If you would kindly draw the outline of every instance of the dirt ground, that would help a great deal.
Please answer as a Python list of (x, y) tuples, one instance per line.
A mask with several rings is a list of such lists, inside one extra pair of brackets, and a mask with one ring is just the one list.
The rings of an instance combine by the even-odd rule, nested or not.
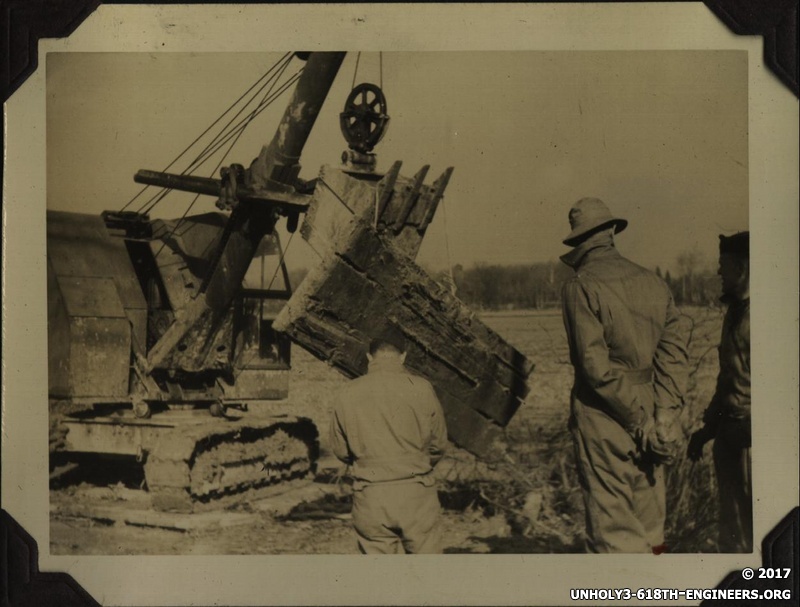
[[(84, 518), (54, 518), (51, 525), (51, 554), (111, 555), (145, 554), (150, 555), (246, 555), (271, 554), (354, 554), (358, 552), (349, 517), (294, 521), (278, 520), (266, 513), (261, 513), (248, 523), (227, 527), (215, 526), (208, 529), (193, 531), (179, 531), (160, 528), (102, 523)], [(476, 511), (464, 512), (445, 511), (441, 521), (444, 553), (539, 552), (547, 552), (545, 544), (515, 540), (511, 535), (510, 529), (503, 516), (485, 517)]]
[[(528, 399), (506, 429), (510, 460), (491, 469), (455, 447), (437, 468), (443, 512), (442, 533), (446, 553), (539, 553), (576, 552), (582, 549), (583, 507), (573, 463), (571, 442), (565, 428), (572, 373), (559, 312), (488, 314), (482, 320), (535, 362)], [(282, 504), (277, 510), (265, 503), (241, 505), (202, 519), (192, 515), (166, 520), (141, 517), (126, 523), (125, 511), (146, 512), (147, 493), (109, 481), (91, 487), (84, 479), (51, 491), (51, 554), (345, 554), (357, 552), (350, 521), (346, 489), (329, 484), (336, 465), (329, 452), (327, 431), (332, 394), (346, 379), (299, 348), (294, 348), (289, 401), (269, 405), (274, 411), (310, 417), (320, 429), (321, 468), (329, 474), (316, 485), (327, 497), (306, 500), (302, 491), (271, 501)], [(679, 461), (669, 472), (667, 538), (675, 552), (714, 551), (716, 513), (713, 504), (714, 480), (707, 459), (698, 466)], [(717, 369), (716, 352), (722, 313), (717, 309), (688, 310), (687, 327), (690, 336), (692, 376), (684, 422), (687, 432), (696, 423), (712, 392)]]

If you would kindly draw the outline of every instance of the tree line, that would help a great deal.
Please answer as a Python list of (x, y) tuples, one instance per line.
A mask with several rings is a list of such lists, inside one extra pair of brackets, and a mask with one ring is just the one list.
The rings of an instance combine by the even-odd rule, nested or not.
[[(478, 310), (511, 310), (560, 308), (561, 287), (573, 274), (573, 270), (558, 260), (528, 264), (505, 265), (479, 264), (466, 268), (459, 264), (452, 267), (452, 272), (442, 271), (431, 274), (439, 281), (450, 286), (459, 298), (471, 307)], [(698, 306), (716, 306), (721, 293), (721, 284), (716, 272), (697, 250), (693, 249), (677, 256), (677, 272), (663, 271), (658, 267), (654, 268), (655, 273), (665, 281), (670, 288), (677, 305)], [(306, 268), (290, 271), (290, 282), (293, 288), (297, 287), (305, 276)]]
[(453, 267), (452, 278), (457, 296), (471, 307), (486, 310), (515, 309), (543, 309), (560, 305), (561, 285), (573, 274), (572, 270), (561, 262), (549, 262), (520, 265), (493, 265), (479, 264), (466, 269), (459, 265)]
[[(484, 310), (543, 309), (560, 307), (561, 287), (573, 274), (573, 270), (559, 261), (520, 265), (496, 265), (480, 264), (467, 268), (457, 264), (452, 271), (452, 278), (441, 273), (436, 278), (453, 283), (456, 295), (471, 307)], [(679, 256), (677, 266), (678, 270), (674, 275), (668, 270), (664, 273), (659, 266), (653, 270), (669, 285), (677, 306), (710, 306), (717, 305), (721, 292), (721, 284), (715, 270), (704, 264), (701, 256), (694, 250)]]

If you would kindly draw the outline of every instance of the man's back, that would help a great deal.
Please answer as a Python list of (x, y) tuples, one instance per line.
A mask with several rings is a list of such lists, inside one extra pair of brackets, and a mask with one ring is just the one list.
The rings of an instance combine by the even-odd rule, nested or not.
[(601, 200), (587, 197), (574, 204), (569, 213), (571, 232), (563, 243), (574, 248), (560, 259), (577, 271), (562, 290), (564, 321), (575, 378), (571, 396), (570, 426), (586, 513), (587, 550), (594, 552), (646, 552), (663, 550), (665, 513), (664, 473), (658, 464), (670, 457), (677, 445), (677, 422), (682, 402), (687, 356), (678, 313), (666, 284), (657, 275), (620, 256), (614, 245), (614, 234), (624, 230), (628, 221), (614, 217)]
[(369, 554), (440, 553), (438, 521), (440, 508), (432, 467), (441, 456), (446, 445), (446, 432), (444, 415), (432, 386), (424, 379), (411, 374), (404, 369), (405, 347), (403, 338), (394, 331), (370, 343), (368, 374), (349, 383), (337, 396), (331, 422), (331, 443), (335, 456), (350, 466), (349, 475), (353, 480), (353, 524), (360, 551)]
[(573, 311), (583, 304), (576, 301), (582, 297), (595, 317), (602, 323), (604, 340), (609, 350), (609, 358), (623, 366), (635, 369), (650, 366), (667, 321), (667, 313), (671, 300), (667, 285), (653, 273), (624, 258), (613, 248), (601, 248), (589, 252), (577, 273), (564, 287), (564, 305)]
[(334, 408), (334, 419), (332, 440), (337, 457), (351, 461), (351, 474), (355, 480), (375, 482), (411, 479), (428, 474), (432, 468), (432, 461), (441, 456), (446, 440), (444, 417), (434, 391), (429, 382), (406, 371), (400, 362), (393, 360), (377, 359), (371, 363), (368, 374), (351, 382), (338, 395)]
[[(686, 375), (686, 359), (685, 342), (680, 325), (680, 317), (667, 286), (657, 275), (622, 257), (612, 245), (606, 244), (589, 250), (578, 260), (575, 276), (565, 283), (562, 294), (564, 319), (570, 348), (571, 361), (576, 370), (575, 396), (585, 404), (596, 407), (612, 415), (628, 430), (641, 421), (639, 407), (643, 408), (646, 414), (652, 415), (655, 408), (675, 409), (681, 407)], [(652, 389), (645, 393), (639, 387), (652, 382)]]

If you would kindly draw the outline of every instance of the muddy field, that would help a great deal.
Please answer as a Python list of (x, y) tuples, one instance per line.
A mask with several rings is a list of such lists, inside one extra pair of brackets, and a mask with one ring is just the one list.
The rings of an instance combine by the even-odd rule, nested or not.
[[(331, 395), (347, 380), (300, 349), (294, 347), (290, 400), (273, 407), (312, 418), (321, 430), (321, 459), (317, 478), (277, 496), (203, 515), (157, 515), (148, 510), (148, 496), (129, 475), (125, 483), (76, 475), (72, 482), (51, 491), (51, 553), (56, 554), (343, 554), (357, 552), (349, 521), (349, 492), (328, 449), (327, 429)], [(535, 363), (529, 398), (507, 428), (510, 460), (491, 469), (455, 447), (437, 467), (444, 510), (443, 525), (445, 553), (508, 553), (573, 552), (582, 550), (583, 508), (574, 468), (571, 444), (566, 430), (568, 397), (572, 376), (560, 314), (556, 312), (485, 314), (482, 319)], [(673, 552), (715, 551), (716, 517), (710, 453), (696, 465), (681, 460), (669, 469), (667, 543)], [(690, 341), (692, 373), (684, 420), (686, 432), (693, 428), (711, 396), (717, 371), (716, 348), (723, 314), (719, 309), (685, 310)]]

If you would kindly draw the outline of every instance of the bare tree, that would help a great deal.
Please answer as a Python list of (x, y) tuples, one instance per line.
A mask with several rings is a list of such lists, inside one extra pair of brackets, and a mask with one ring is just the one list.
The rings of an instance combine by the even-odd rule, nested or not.
[(681, 303), (691, 305), (709, 303), (714, 289), (710, 287), (714, 280), (713, 272), (709, 269), (710, 264), (695, 244), (692, 248), (681, 253), (677, 258), (677, 263), (680, 274), (680, 278), (674, 282), (676, 299)]

